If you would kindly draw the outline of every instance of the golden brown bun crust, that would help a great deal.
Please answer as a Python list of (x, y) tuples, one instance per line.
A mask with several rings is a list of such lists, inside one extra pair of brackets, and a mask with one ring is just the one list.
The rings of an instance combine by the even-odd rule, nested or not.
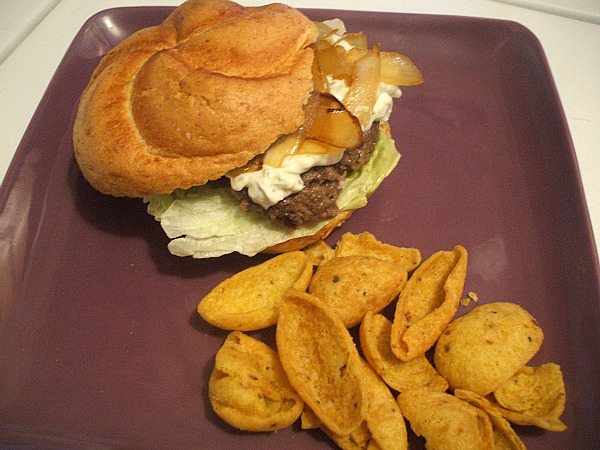
[(322, 228), (314, 234), (310, 236), (306, 236), (292, 239), (289, 240), (264, 249), (261, 253), (272, 254), (277, 254), (296, 250), (300, 250), (317, 241), (325, 238), (338, 227), (342, 225), (352, 214), (356, 210), (349, 210), (347, 211), (342, 211), (332, 219)]
[(75, 156), (85, 178), (99, 191), (116, 196), (141, 197), (204, 184), (247, 162), (256, 155), (264, 152), (279, 135), (293, 132), (305, 121), (302, 107), (312, 88), (312, 50), (306, 47), (316, 40), (317, 32), (313, 23), (295, 9), (279, 4), (247, 8), (226, 0), (190, 0), (177, 8), (161, 25), (144, 29), (134, 34), (109, 52), (99, 64), (81, 98), (73, 135)]

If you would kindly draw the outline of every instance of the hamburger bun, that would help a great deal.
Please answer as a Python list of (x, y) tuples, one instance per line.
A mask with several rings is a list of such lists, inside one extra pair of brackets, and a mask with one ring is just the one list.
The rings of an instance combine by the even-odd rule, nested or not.
[[(74, 155), (84, 177), (98, 192), (119, 197), (144, 197), (148, 212), (158, 220), (170, 240), (168, 248), (173, 255), (207, 258), (235, 252), (250, 256), (259, 252), (280, 253), (303, 248), (327, 236), (367, 202), (368, 198), (395, 166), (400, 157), (389, 134), (388, 119), (393, 98), (400, 97), (399, 86), (411, 66), (402, 54), (380, 52), (378, 45), (369, 50), (361, 33), (345, 34), (345, 25), (338, 19), (316, 24), (295, 9), (278, 3), (259, 7), (245, 7), (228, 0), (189, 0), (178, 7), (159, 25), (145, 28), (128, 37), (102, 58), (81, 96), (73, 131)], [(311, 160), (303, 173), (287, 172), (282, 161), (294, 152), (328, 156)], [(251, 194), (249, 188), (274, 189), (276, 200)], [(281, 170), (264, 188), (260, 177), (272, 179), (270, 169)], [(307, 184), (299, 187), (294, 177), (301, 175)], [(234, 185), (234, 178), (257, 171)]]
[(339, 213), (319, 230), (315, 233), (311, 235), (290, 239), (284, 242), (268, 247), (261, 251), (261, 253), (270, 254), (278, 254), (303, 249), (319, 240), (327, 238), (335, 229), (343, 224), (352, 214), (356, 210), (346, 210)]
[(140, 30), (115, 47), (101, 60), (81, 98), (73, 132), (75, 158), (86, 180), (100, 192), (115, 196), (144, 197), (202, 185), (244, 165), (255, 156), (264, 152), (281, 135), (293, 132), (304, 122), (303, 106), (313, 88), (311, 68), (314, 54), (309, 46), (318, 36), (316, 26), (296, 9), (280, 4), (273, 4), (261, 7), (244, 7), (226, 0), (190, 0), (174, 10), (162, 24)]

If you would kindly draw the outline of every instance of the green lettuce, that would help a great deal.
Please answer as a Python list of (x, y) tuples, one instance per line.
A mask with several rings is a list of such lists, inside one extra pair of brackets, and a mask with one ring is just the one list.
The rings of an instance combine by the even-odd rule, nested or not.
[[(146, 198), (148, 212), (156, 218), (171, 241), (168, 245), (169, 250), (173, 255), (200, 258), (216, 257), (229, 253), (236, 252), (249, 256), (253, 256), (266, 248), (293, 238), (312, 235), (325, 225), (327, 221), (308, 224), (295, 230), (269, 221), (258, 214), (241, 210), (228, 187), (215, 187), (210, 184), (185, 190), (177, 190), (170, 194), (158, 195)], [(336, 203), (341, 210), (357, 209), (366, 205), (368, 197), (390, 173), (398, 163), (400, 156), (395, 147), (394, 141), (384, 133), (380, 133), (372, 158), (360, 170), (349, 173), (344, 183), (344, 188)]]

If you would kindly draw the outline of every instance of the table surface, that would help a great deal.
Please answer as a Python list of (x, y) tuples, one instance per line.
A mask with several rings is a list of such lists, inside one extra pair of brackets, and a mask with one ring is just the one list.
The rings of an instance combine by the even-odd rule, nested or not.
[[(596, 0), (440, 0), (391, 2), (387, 0), (329, 0), (327, 9), (342, 9), (454, 15), (495, 18), (515, 21), (529, 28), (539, 40), (546, 54), (563, 106), (575, 148), (592, 227), (595, 231), (596, 248), (600, 248), (600, 136), (600, 30), (600, 2)], [(128, 6), (179, 5), (180, 1), (158, 0), (22, 0), (18, 2), (0, 2), (0, 121), (3, 125), (0, 135), (0, 179), (4, 178), (16, 150), (41, 98), (72, 39), (87, 19), (97, 12), (111, 7)], [(291, 0), (286, 3), (299, 8), (324, 8), (319, 1), (303, 0)], [(248, 6), (263, 4), (267, 1), (239, 1)]]

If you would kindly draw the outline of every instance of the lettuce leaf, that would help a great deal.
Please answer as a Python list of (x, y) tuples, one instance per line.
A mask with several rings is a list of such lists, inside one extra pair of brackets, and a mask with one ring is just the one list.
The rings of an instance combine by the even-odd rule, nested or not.
[[(313, 223), (294, 229), (273, 223), (258, 214), (240, 210), (228, 187), (215, 187), (210, 184), (185, 190), (177, 190), (170, 194), (157, 195), (144, 199), (148, 204), (147, 211), (156, 218), (171, 241), (168, 245), (169, 251), (176, 256), (192, 256), (196, 258), (216, 257), (229, 253), (236, 252), (249, 256), (253, 256), (268, 247), (293, 238), (312, 235), (325, 225), (327, 221)], [(348, 174), (341, 194), (337, 201), (338, 207), (342, 210), (356, 209), (366, 205), (368, 197), (390, 173), (398, 163), (400, 156), (395, 148), (394, 141), (383, 133), (380, 133), (372, 158), (361, 170)]]
[(371, 158), (360, 170), (349, 173), (345, 180), (344, 187), (337, 201), (338, 207), (342, 210), (358, 209), (365, 206), (367, 203), (368, 196), (376, 190), (384, 179), (390, 174), (399, 162), (400, 156), (396, 148), (393, 139), (389, 138), (386, 133), (381, 132), (375, 146), (374, 152)]

